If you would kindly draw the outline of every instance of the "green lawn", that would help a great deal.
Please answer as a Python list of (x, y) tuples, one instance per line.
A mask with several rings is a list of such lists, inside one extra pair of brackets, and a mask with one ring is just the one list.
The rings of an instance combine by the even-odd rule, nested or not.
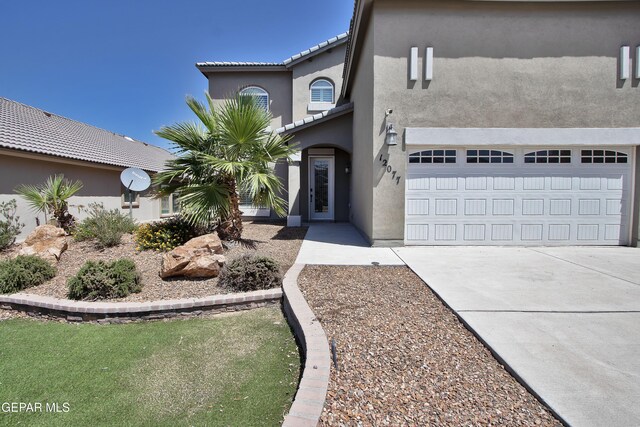
[[(0, 425), (58, 426), (160, 426), (193, 425), (227, 426), (278, 425), (289, 407), (297, 386), (299, 371), (299, 356), (293, 336), (280, 310), (276, 308), (267, 308), (211, 319), (197, 319), (115, 325), (73, 324), (16, 319), (0, 322), (0, 406)], [(7, 402), (42, 403), (42, 412), (10, 414)], [(46, 412), (46, 404), (58, 403), (61, 411), (65, 402), (69, 404), (67, 412)]]

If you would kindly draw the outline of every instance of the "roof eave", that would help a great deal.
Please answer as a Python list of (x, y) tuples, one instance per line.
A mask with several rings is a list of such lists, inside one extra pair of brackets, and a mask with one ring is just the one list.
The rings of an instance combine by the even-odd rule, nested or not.
[(334, 107), (332, 110), (328, 110), (326, 114), (320, 113), (316, 115), (307, 117), (301, 120), (288, 124), (283, 127), (276, 129), (275, 132), (279, 134), (287, 134), (293, 131), (298, 131), (333, 119), (349, 113), (353, 112), (353, 103), (347, 103), (349, 104), (344, 104), (338, 107)]
[(267, 65), (263, 66), (247, 65), (219, 66), (205, 65), (196, 64), (196, 69), (197, 67), (204, 76), (211, 73), (234, 72), (283, 72), (290, 71), (283, 65)]
[(358, 42), (360, 38), (360, 34), (363, 30), (362, 26), (363, 24), (362, 20), (365, 9), (368, 9), (373, 2), (373, 0), (356, 0), (351, 28), (350, 28), (346, 55), (343, 76), (343, 84), (341, 90), (341, 97), (349, 99), (348, 98), (351, 82), (351, 70), (353, 66), (355, 54), (359, 46)]

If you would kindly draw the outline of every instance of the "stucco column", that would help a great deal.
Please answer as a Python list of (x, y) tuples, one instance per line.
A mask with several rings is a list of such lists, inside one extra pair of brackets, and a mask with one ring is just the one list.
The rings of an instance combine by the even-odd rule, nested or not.
[(290, 158), (288, 169), (288, 207), (287, 226), (292, 227), (297, 227), (301, 226), (300, 203), (300, 172), (301, 152), (298, 152)]

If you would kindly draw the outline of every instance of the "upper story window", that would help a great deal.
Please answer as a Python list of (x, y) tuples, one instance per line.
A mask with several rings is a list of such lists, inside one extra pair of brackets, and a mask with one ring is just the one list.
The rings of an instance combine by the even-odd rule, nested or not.
[(467, 163), (514, 163), (514, 155), (508, 152), (496, 150), (467, 150)]
[(267, 111), (269, 111), (269, 95), (267, 91), (259, 87), (255, 86), (250, 86), (241, 90), (239, 94), (254, 96), (256, 99), (259, 105)]
[(312, 83), (310, 89), (311, 93), (310, 97), (312, 103), (334, 103), (334, 87), (332, 83), (327, 80), (323, 79), (319, 79)]
[(627, 163), (628, 156), (624, 153), (611, 150), (581, 150), (581, 163)]
[(531, 152), (525, 154), (524, 159), (525, 163), (571, 163), (571, 150), (542, 150), (540, 151)]
[(447, 163), (456, 163), (456, 150), (427, 150), (420, 152), (416, 152), (409, 155), (409, 163), (434, 163), (438, 164)]

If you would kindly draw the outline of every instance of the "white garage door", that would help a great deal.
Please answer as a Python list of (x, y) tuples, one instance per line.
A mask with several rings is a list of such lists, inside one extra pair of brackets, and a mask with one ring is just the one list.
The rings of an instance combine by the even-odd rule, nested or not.
[(411, 147), (408, 158), (405, 205), (405, 243), (419, 245), (626, 245), (629, 239), (630, 197), (632, 193), (632, 147), (575, 147), (559, 149), (541, 148), (495, 148), (491, 150), (473, 147), (449, 148), (427, 147)]

